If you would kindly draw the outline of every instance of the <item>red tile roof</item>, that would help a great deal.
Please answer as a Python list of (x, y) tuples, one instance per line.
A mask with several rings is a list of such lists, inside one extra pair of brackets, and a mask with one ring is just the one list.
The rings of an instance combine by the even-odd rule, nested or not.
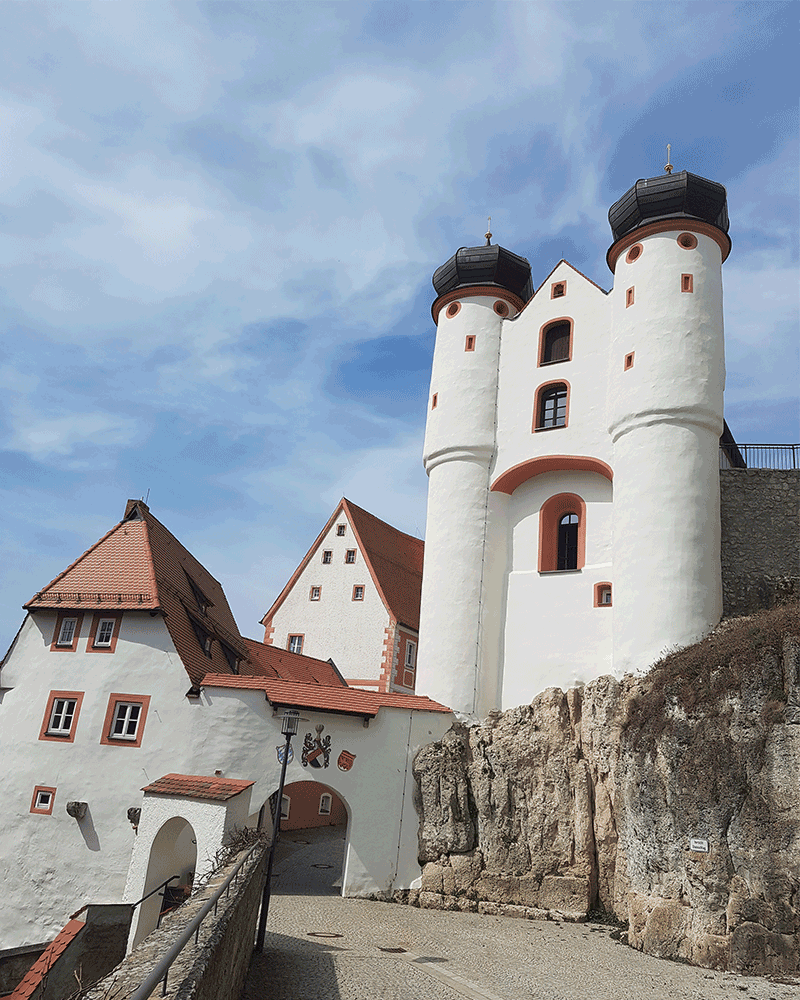
[[(239, 671), (262, 671), (249, 663), (249, 651), (240, 634), (220, 584), (151, 513), (143, 501), (128, 500), (124, 519), (24, 606), (29, 610), (61, 608), (75, 610), (160, 610), (176, 649), (193, 684), (199, 684), (207, 670), (230, 671), (221, 643), (225, 643), (240, 660)], [(214, 637), (209, 656), (205, 655), (196, 630)], [(204, 612), (198, 595), (202, 595), (208, 603)]]
[(248, 673), (279, 679), (291, 680), (320, 685), (338, 687), (347, 686), (341, 675), (332, 663), (292, 652), (247, 638), (243, 640), (250, 654), (250, 669)]
[(404, 533), (343, 498), (289, 581), (262, 620), (262, 624), (268, 624), (291, 591), (301, 573), (318, 549), (333, 522), (344, 512), (349, 521), (372, 578), (390, 615), (398, 622), (418, 631), (424, 548), (424, 541)]
[(449, 713), (451, 709), (424, 696), (366, 691), (347, 687), (331, 687), (293, 681), (253, 676), (236, 676), (208, 673), (203, 681), (203, 686), (258, 690), (263, 690), (271, 704), (339, 713), (374, 717), (382, 707), (411, 710)]
[(15, 989), (5, 1000), (27, 1000), (35, 991), (51, 968), (64, 952), (68, 946), (85, 926), (85, 922), (75, 919), (70, 919), (64, 927), (34, 963)]
[(226, 801), (253, 785), (254, 781), (221, 778), (217, 776), (199, 776), (170, 773), (141, 789), (146, 793), (221, 801)]

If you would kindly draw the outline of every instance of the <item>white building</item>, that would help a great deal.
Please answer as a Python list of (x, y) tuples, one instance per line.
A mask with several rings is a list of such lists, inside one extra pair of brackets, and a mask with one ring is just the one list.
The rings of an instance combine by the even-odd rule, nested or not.
[(415, 682), (424, 542), (398, 530), (343, 498), (263, 620), (264, 642), (316, 657), (331, 657), (349, 685), (382, 691), (412, 692)]
[[(350, 689), (332, 664), (241, 637), (221, 586), (140, 501), (129, 501), (123, 520), (25, 605), (28, 614), (0, 669), (0, 749), (6, 773), (0, 793), (0, 877), (4, 886), (0, 913), (0, 951), (47, 942), (85, 902), (135, 902), (173, 873), (180, 873), (177, 891), (208, 866), (232, 827), (270, 822), (266, 805), (279, 783), (280, 716), (287, 707), (299, 710), (303, 719), (286, 783), (316, 782), (321, 796), (333, 791), (347, 809), (343, 895), (381, 893), (408, 886), (419, 874), (411, 763), (417, 748), (443, 735), (453, 718), (446, 708), (416, 695)], [(155, 926), (160, 901), (154, 896), (134, 916), (135, 941)], [(329, 751), (303, 761), (304, 742), (320, 737)]]
[(463, 248), (434, 273), (436, 338), (424, 452), (429, 489), (417, 688), (468, 716), (525, 703), (548, 686), (568, 687), (605, 673), (647, 669), (665, 649), (690, 643), (709, 631), (721, 617), (719, 442), (723, 429), (724, 361), (721, 266), (730, 251), (725, 188), (684, 171), (638, 182), (609, 211), (614, 240), (606, 258), (615, 280), (608, 292), (562, 260), (534, 294), (528, 261), (498, 246)]

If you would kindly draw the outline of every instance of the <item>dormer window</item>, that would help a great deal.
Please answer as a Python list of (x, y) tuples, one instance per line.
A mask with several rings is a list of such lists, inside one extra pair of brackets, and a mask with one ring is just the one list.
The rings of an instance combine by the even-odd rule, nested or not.
[(212, 601), (207, 597), (187, 572), (186, 576), (189, 583), (198, 607), (203, 616), (207, 614), (209, 608), (214, 606)]
[(234, 674), (239, 674), (239, 669), (240, 659), (239, 654), (224, 642), (219, 642), (229, 667)]
[(205, 656), (211, 659), (212, 651), (213, 635), (209, 632), (190, 615), (189, 618), (190, 622), (199, 644)]

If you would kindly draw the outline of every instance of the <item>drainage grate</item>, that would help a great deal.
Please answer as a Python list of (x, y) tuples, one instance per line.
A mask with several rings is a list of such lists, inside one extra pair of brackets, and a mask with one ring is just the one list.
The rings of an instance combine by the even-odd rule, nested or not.
[(384, 947), (378, 946), (382, 952), (391, 953), (405, 953), (407, 950), (401, 947)]
[(321, 863), (315, 863), (310, 866), (319, 869), (331, 869), (335, 866), (329, 864)]
[(322, 938), (342, 938), (344, 935), (340, 933), (330, 932), (307, 932), (307, 936)]

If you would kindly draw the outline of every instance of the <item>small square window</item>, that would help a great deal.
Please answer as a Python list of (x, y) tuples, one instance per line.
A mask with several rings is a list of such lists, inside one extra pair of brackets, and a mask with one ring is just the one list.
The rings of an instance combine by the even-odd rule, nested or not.
[(345, 560), (345, 564), (354, 564), (356, 561), (356, 550), (352, 549), (346, 551)]
[(352, 600), (355, 601), (363, 601), (364, 597), (364, 593), (365, 589), (363, 585), (355, 585), (353, 589)]
[(345, 535), (346, 529), (346, 525), (344, 524), (337, 525), (336, 534), (340, 537)]
[(290, 635), (288, 639), (288, 650), (293, 653), (302, 654), (304, 635)]
[(566, 282), (558, 282), (551, 285), (551, 299), (565, 296), (566, 292)]
[(31, 803), (30, 812), (45, 815), (51, 815), (53, 811), (54, 801), (56, 791), (56, 787), (36, 786), (33, 795)]
[(310, 590), (309, 599), (312, 601), (319, 601), (321, 596), (321, 586), (311, 586)]
[(332, 550), (324, 550), (322, 556), (322, 564), (330, 564), (332, 561)]

